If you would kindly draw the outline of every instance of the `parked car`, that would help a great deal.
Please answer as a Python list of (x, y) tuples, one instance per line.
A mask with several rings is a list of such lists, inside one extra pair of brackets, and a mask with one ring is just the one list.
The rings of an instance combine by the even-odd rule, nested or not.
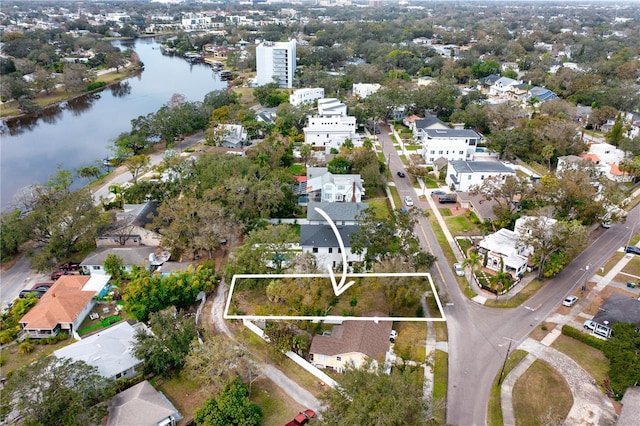
[(45, 291), (40, 291), (36, 290), (24, 289), (26, 290), (22, 290), (19, 294), (19, 298), (24, 298), (28, 296), (29, 294), (33, 294), (36, 298), (41, 298), (43, 294), (44, 296)]
[(611, 222), (607, 221), (605, 221), (601, 222), (601, 224), (602, 228), (609, 229), (611, 226)]
[(30, 289), (32, 290), (45, 291), (49, 290), (53, 283), (37, 283)]
[(431, 192), (432, 196), (445, 195), (448, 194), (444, 191), (439, 190), (436, 190)]
[(589, 330), (594, 331), (596, 327), (597, 323), (594, 321), (590, 320), (586, 320), (583, 324), (584, 328)]
[(612, 334), (613, 330), (609, 327), (602, 324), (600, 324), (596, 323), (595, 330), (594, 328), (593, 333), (597, 335), (608, 339)]
[(463, 266), (459, 263), (455, 263), (453, 266), (454, 272), (455, 270), (456, 275), (460, 276), (464, 276), (465, 274)]
[(400, 171), (399, 172), (398, 170), (397, 175), (402, 178), (406, 177), (406, 174), (404, 172)]
[(313, 410), (309, 409), (305, 409), (304, 411), (295, 416), (293, 420), (285, 424), (285, 426), (298, 426), (307, 424), (309, 421), (309, 419), (313, 418), (317, 415), (316, 414)]
[(80, 268), (80, 264), (75, 262), (67, 262), (62, 264), (57, 267), (58, 270), (67, 271), (78, 271)]
[(390, 342), (394, 343), (396, 338), (397, 338), (397, 331), (392, 329), (389, 336)]
[(70, 275), (77, 274), (77, 272), (73, 272), (69, 270), (60, 270), (58, 269), (51, 273), (50, 278), (51, 280), (55, 281), (63, 275)]
[(640, 248), (635, 246), (626, 246), (625, 251), (626, 253), (630, 253), (636, 255), (640, 255)]
[(410, 207), (414, 205), (412, 198), (409, 196), (405, 196), (405, 198), (404, 200), (406, 205)]
[(562, 303), (563, 306), (570, 307), (576, 304), (578, 300), (578, 297), (571, 295), (564, 299)]

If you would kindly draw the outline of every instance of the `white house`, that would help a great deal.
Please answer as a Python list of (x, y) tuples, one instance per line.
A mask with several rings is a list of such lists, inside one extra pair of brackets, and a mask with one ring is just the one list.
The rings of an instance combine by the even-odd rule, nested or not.
[(481, 185), (484, 179), (495, 176), (499, 176), (504, 180), (508, 176), (516, 174), (514, 170), (501, 162), (495, 161), (449, 161), (447, 168), (447, 175), (445, 181), (449, 187), (459, 191), (469, 191), (474, 185)]
[(332, 116), (328, 117), (322, 116), (308, 117), (308, 118), (308, 125), (303, 129), (305, 137), (305, 143), (312, 145), (315, 148), (324, 148), (327, 153), (332, 148), (339, 149), (346, 139), (350, 139), (357, 147), (361, 142), (356, 132), (356, 118), (348, 116)]
[(486, 260), (485, 267), (495, 271), (503, 271), (509, 273), (514, 277), (518, 277), (526, 271), (529, 253), (526, 247), (518, 244), (519, 235), (515, 232), (505, 228), (501, 228), (496, 232), (485, 237), (478, 245), (480, 253), (484, 255)]
[(358, 223), (357, 219), (360, 214), (369, 207), (367, 203), (339, 203), (317, 202), (311, 202), (308, 204), (307, 215), (307, 221), (309, 225), (326, 225), (327, 223), (326, 219), (314, 209), (319, 208), (327, 214), (337, 226), (344, 226), (357, 225)]
[(377, 92), (381, 87), (381, 85), (377, 83), (370, 84), (368, 83), (354, 83), (352, 90), (354, 96), (357, 96), (363, 99), (367, 98), (368, 96)]
[(306, 190), (309, 201), (334, 203), (335, 202), (361, 202), (364, 191), (363, 182), (359, 174), (333, 174), (327, 171), (326, 168), (314, 168), (314, 170), (326, 169), (324, 173), (316, 172), (314, 177), (307, 176), (307, 183)]
[(155, 269), (169, 259), (169, 253), (165, 251), (158, 251), (157, 247), (110, 247), (98, 249), (90, 254), (81, 262), (80, 267), (86, 272), (93, 274), (106, 274), (103, 264), (109, 254), (121, 257), (125, 271), (131, 271), (133, 265), (140, 266), (147, 269)]
[(422, 154), (425, 160), (426, 164), (431, 165), (437, 159), (443, 157), (449, 161), (464, 160), (472, 160), (477, 146), (482, 141), (482, 136), (473, 130), (468, 129), (432, 128), (427, 128), (422, 131)]
[(68, 358), (74, 361), (83, 361), (92, 366), (96, 367), (100, 375), (108, 379), (116, 380), (121, 378), (130, 379), (140, 374), (139, 368), (143, 363), (133, 355), (133, 346), (137, 329), (145, 326), (141, 322), (133, 326), (125, 321), (55, 351), (54, 355), (58, 358)]
[(298, 106), (302, 104), (311, 104), (316, 100), (324, 98), (324, 88), (303, 88), (294, 90), (289, 97), (289, 102), (291, 105)]
[(256, 82), (258, 86), (260, 86), (277, 81), (280, 88), (292, 88), (296, 67), (296, 39), (286, 42), (277, 42), (265, 41), (256, 47), (256, 67), (257, 71)]
[(442, 129), (440, 130), (450, 129), (448, 125), (436, 117), (432, 115), (427, 115), (423, 118), (416, 118), (413, 120), (406, 123), (414, 132), (414, 139), (424, 140), (426, 136), (426, 130)]
[(323, 98), (318, 100), (317, 105), (318, 112), (318, 116), (325, 117), (347, 117), (347, 106), (335, 98)]
[[(326, 225), (300, 225), (300, 245), (304, 253), (310, 253), (315, 257), (317, 268), (322, 271), (326, 271), (328, 265), (335, 269), (343, 263), (343, 255), (337, 238), (330, 226)], [(339, 225), (338, 229), (340, 236), (345, 248), (345, 253), (347, 264), (350, 268), (355, 262), (362, 262), (363, 256), (352, 253), (350, 239), (351, 235), (359, 229), (359, 225)]]
[(512, 86), (514, 86), (522, 83), (522, 81), (518, 81), (507, 77), (501, 77), (492, 85), (490, 86), (489, 90), (489, 94), (495, 96), (507, 96), (512, 90)]

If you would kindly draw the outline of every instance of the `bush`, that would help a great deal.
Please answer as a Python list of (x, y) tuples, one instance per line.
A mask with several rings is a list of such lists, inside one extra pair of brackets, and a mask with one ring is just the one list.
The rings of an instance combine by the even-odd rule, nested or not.
[(562, 334), (571, 337), (588, 345), (601, 351), (604, 345), (604, 341), (594, 336), (589, 335), (579, 330), (565, 324), (562, 328)]
[(27, 342), (25, 341), (18, 346), (18, 353), (21, 354), (28, 354), (32, 352), (33, 352), (34, 348), (32, 344), (29, 342)]
[(104, 82), (95, 82), (88, 85), (87, 88), (88, 91), (92, 91), (106, 86), (106, 83)]
[(3, 330), (0, 334), (0, 344), (4, 345), (9, 343), (14, 340), (15, 337), (14, 337), (13, 333), (9, 330)]

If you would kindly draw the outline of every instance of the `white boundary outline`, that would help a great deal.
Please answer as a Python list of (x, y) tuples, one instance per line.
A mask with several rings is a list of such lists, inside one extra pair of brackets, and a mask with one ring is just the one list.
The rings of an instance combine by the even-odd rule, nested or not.
[(233, 293), (237, 279), (258, 278), (258, 279), (271, 278), (331, 278), (329, 274), (237, 274), (233, 276), (223, 316), (224, 319), (268, 320), (302, 320), (321, 321), (325, 320), (376, 321), (400, 321), (423, 322), (445, 322), (446, 319), (443, 308), (430, 273), (371, 273), (349, 274), (348, 277), (426, 277), (428, 280), (439, 310), (441, 317), (437, 318), (415, 317), (364, 317), (342, 316), (279, 316), (269, 315), (265, 316), (251, 315), (229, 315), (229, 310), (231, 303)]

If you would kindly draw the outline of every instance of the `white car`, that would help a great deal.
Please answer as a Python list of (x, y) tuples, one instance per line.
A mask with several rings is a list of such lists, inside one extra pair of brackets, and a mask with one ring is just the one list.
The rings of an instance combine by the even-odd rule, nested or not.
[(460, 263), (455, 263), (453, 266), (454, 272), (459, 276), (464, 276), (465, 274), (464, 269)]
[(564, 299), (562, 303), (563, 306), (570, 307), (574, 305), (575, 305), (578, 300), (578, 297), (571, 295)]
[(590, 320), (586, 320), (583, 324), (584, 328), (589, 330), (594, 331), (596, 327), (597, 323), (594, 321)]
[(404, 200), (406, 205), (410, 207), (414, 205), (412, 198), (409, 196), (405, 196), (405, 198)]

